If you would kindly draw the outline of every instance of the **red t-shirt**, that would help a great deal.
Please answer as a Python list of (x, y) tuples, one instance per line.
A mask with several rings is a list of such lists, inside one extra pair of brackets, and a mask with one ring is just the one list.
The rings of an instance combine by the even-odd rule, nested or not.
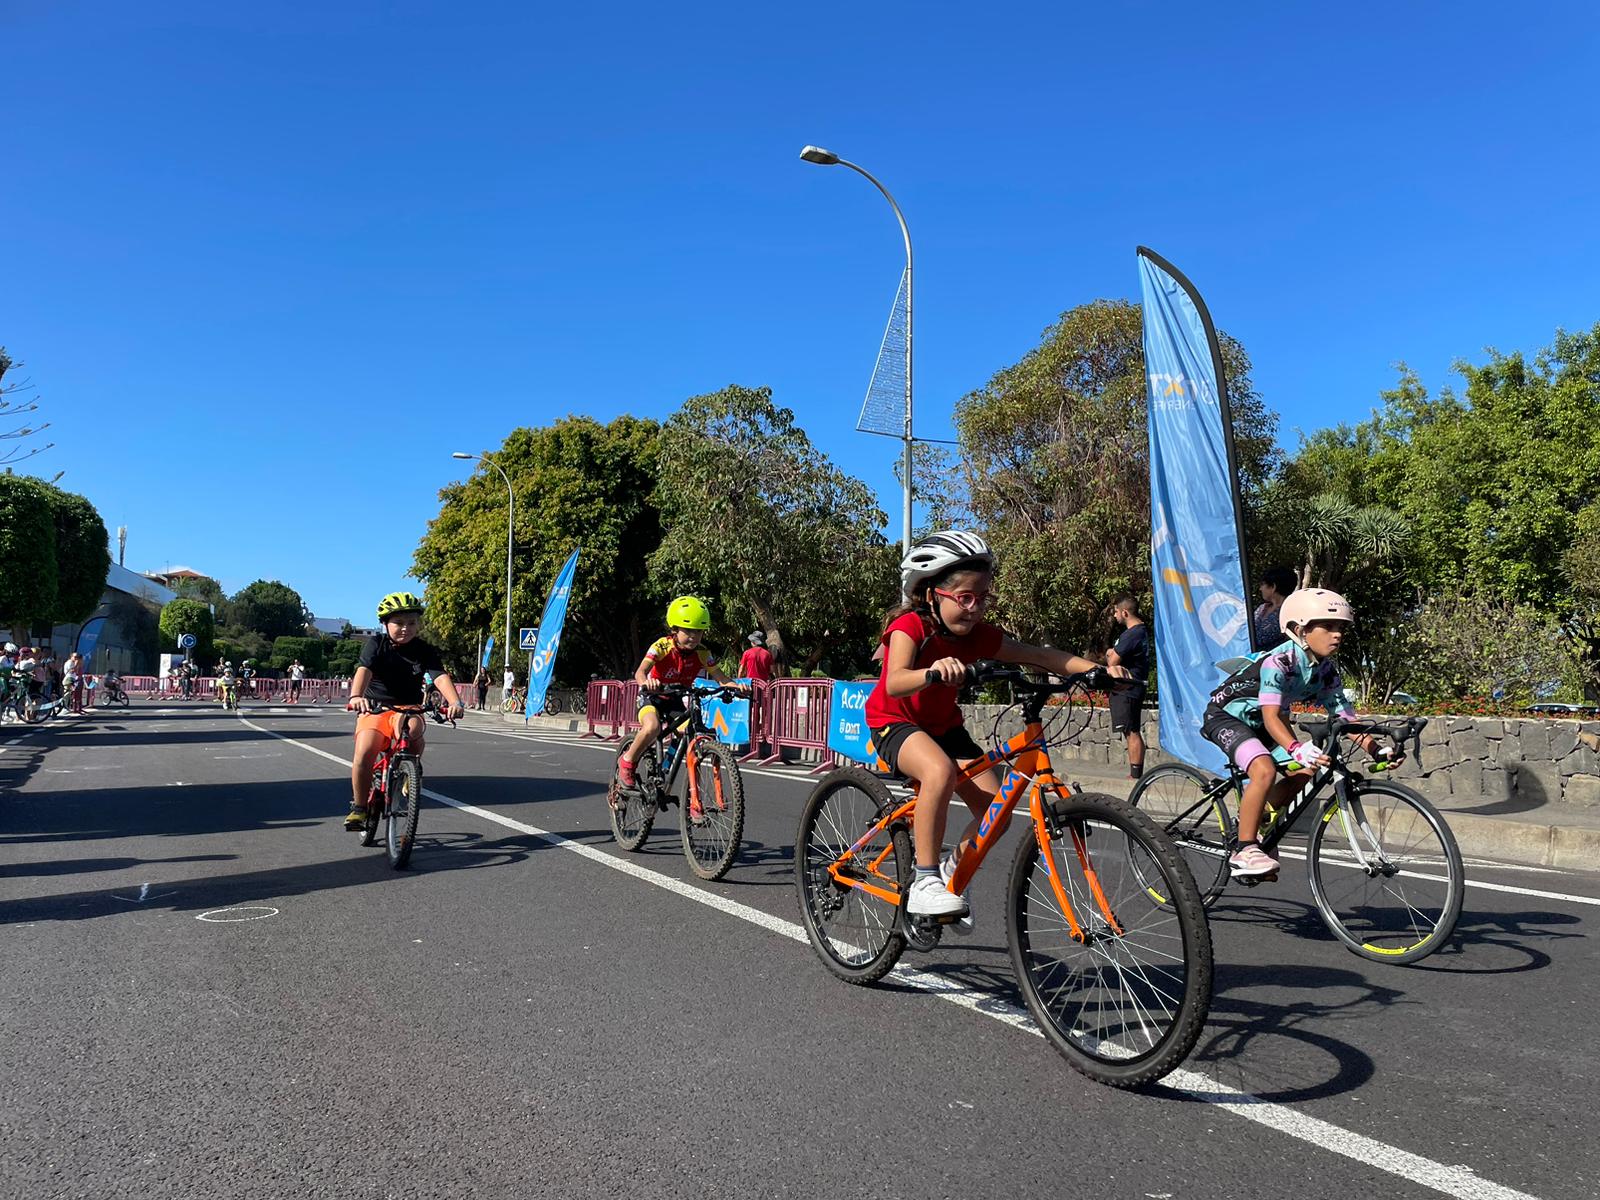
[(740, 660), (737, 675), (741, 677), (764, 681), (771, 680), (773, 676), (774, 655), (764, 647), (752, 646), (744, 652)]
[(892, 697), (887, 691), (888, 647), (892, 634), (898, 631), (909, 635), (919, 646), (912, 665), (922, 671), (941, 658), (954, 657), (965, 663), (992, 658), (998, 653), (1005, 635), (997, 626), (982, 622), (971, 633), (959, 638), (936, 632), (932, 622), (915, 613), (906, 613), (890, 624), (881, 639), (885, 649), (883, 666), (878, 683), (866, 701), (865, 714), (869, 728), (876, 730), (888, 725), (910, 723), (933, 735), (944, 733), (964, 723), (958, 704), (959, 688), (935, 684), (906, 696)]

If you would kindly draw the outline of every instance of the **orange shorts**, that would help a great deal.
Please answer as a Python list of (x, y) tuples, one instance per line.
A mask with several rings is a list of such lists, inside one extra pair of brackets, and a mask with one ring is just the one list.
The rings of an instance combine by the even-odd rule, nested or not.
[(356, 729), (358, 734), (367, 730), (377, 730), (382, 736), (380, 748), (386, 748), (399, 737), (401, 729), (400, 721), (413, 714), (391, 711), (380, 713), (369, 713), (359, 715)]

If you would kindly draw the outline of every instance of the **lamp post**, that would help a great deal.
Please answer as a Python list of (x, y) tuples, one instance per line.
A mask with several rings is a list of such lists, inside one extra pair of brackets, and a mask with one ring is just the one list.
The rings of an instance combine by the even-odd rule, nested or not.
[(843, 165), (859, 173), (875, 186), (891, 205), (903, 235), (906, 257), (905, 279), (906, 299), (905, 366), (905, 400), (903, 444), (903, 552), (908, 555), (911, 548), (912, 526), (913, 448), (912, 264), (912, 245), (907, 224), (899, 206), (884, 185), (867, 170), (821, 147), (808, 145), (799, 153), (802, 160), (823, 166)]
[(514, 494), (509, 478), (486, 450), (477, 457), (463, 452), (452, 452), (452, 458), (471, 461), (475, 458), (493, 467), (501, 475), (508, 489), (508, 519), (506, 568), (507, 590), (504, 644), (504, 670), (509, 670), (509, 647), (511, 639), (512, 599), (512, 573)]

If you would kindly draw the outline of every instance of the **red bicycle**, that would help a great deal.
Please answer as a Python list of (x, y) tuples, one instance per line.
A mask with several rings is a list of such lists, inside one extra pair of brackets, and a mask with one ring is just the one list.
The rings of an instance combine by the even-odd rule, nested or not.
[[(420, 754), (414, 749), (408, 733), (409, 721), (401, 720), (397, 735), (376, 757), (366, 809), (366, 818), (361, 830), (361, 846), (376, 844), (380, 821), (385, 827), (385, 841), (389, 863), (394, 870), (404, 869), (410, 859), (417, 829), (423, 788), (423, 775)], [(427, 709), (420, 706), (390, 706), (374, 703), (368, 710), (373, 713), (429, 714), (441, 725), (447, 720), (441, 709)]]

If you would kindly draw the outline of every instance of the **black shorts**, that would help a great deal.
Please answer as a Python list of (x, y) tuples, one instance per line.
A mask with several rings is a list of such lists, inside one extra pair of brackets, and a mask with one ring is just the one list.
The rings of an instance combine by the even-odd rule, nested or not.
[(1122, 734), (1141, 732), (1141, 721), (1142, 709), (1145, 697), (1145, 690), (1142, 686), (1137, 688), (1119, 689), (1112, 689), (1109, 694), (1109, 706), (1113, 731)]
[(674, 717), (686, 711), (686, 699), (680, 695), (664, 696), (657, 692), (642, 689), (638, 691), (636, 713), (642, 713), (646, 707), (654, 708), (664, 724)]
[[(901, 774), (898, 765), (899, 753), (905, 742), (913, 733), (924, 732), (919, 726), (908, 723), (898, 723), (872, 729), (873, 749), (878, 757), (895, 773)], [(982, 757), (985, 753), (976, 743), (963, 725), (958, 725), (942, 734), (928, 735), (958, 764)]]

